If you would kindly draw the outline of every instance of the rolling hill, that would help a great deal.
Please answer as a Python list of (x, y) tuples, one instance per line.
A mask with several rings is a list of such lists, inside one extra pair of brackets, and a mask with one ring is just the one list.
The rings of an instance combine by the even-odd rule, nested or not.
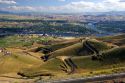
[(121, 46), (125, 45), (125, 34), (118, 34), (120, 35), (111, 36), (107, 36), (99, 38), (96, 39), (103, 41), (104, 42), (106, 42), (111, 43), (115, 45)]
[[(73, 61), (78, 67), (78, 68), (75, 74), (69, 75), (65, 74), (62, 70), (61, 72), (60, 66), (62, 63), (59, 59), (55, 58), (53, 58), (46, 62), (44, 62), (38, 57), (45, 55), (39, 51), (38, 52), (30, 51), (26, 51), (32, 48), (33, 46), (29, 47), (31, 48), (25, 48), (24, 50), (17, 48), (19, 49), (13, 50), (15, 49), (11, 47), (6, 49), (10, 51), (13, 53), (9, 56), (3, 56), (0, 52), (0, 67), (1, 65), (0, 72), (0, 76), (4, 74), (13, 73), (17, 74), (20, 73), (24, 75), (29, 78), (32, 77), (36, 76), (40, 76), (44, 74), (49, 73), (53, 75), (52, 79), (58, 79), (73, 77), (77, 78), (80, 77), (93, 75), (102, 74), (106, 74), (119, 72), (123, 72), (125, 68), (124, 66), (125, 56), (124, 57), (125, 51), (125, 47), (120, 45), (118, 47), (117, 45), (115, 46), (113, 42), (124, 39), (124, 35), (119, 35), (115, 36), (110, 36), (101, 38), (97, 38), (89, 39), (88, 42), (99, 51), (103, 54), (101, 55), (102, 61), (98, 60), (92, 60), (93, 53), (88, 50), (85, 44), (85, 43), (80, 42), (80, 39), (69, 40), (55, 44), (42, 46), (45, 48), (49, 48), (53, 49), (53, 51), (47, 54), (60, 57), (61, 56), (71, 56)], [(26, 54), (24, 51), (28, 52), (30, 54)], [(123, 41), (122, 41), (123, 43), (125, 42)], [(110, 39), (110, 43), (109, 41)]]
[(0, 74), (9, 73), (15, 72), (15, 73), (23, 69), (24, 68), (30, 68), (31, 66), (35, 66), (36, 64), (40, 64), (41, 62), (41, 61), (31, 56), (27, 55), (23, 53), (15, 54), (16, 53), (13, 54), (8, 56), (4, 55), (1, 55), (0, 62), (0, 66), (1, 66), (0, 70)]

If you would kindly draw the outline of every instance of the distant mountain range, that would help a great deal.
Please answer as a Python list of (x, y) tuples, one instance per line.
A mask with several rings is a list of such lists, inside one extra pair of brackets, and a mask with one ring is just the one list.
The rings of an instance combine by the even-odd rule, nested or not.
[(125, 16), (125, 11), (117, 11), (103, 12), (91, 12), (77, 13), (52, 13), (38, 12), (14, 12), (4, 11), (0, 11), (0, 14), (8, 14), (21, 15), (48, 15), (53, 14), (66, 15), (116, 15), (114, 16), (119, 15)]
[(86, 12), (83, 14), (88, 15), (120, 15), (125, 16), (125, 11), (111, 11), (109, 12)]

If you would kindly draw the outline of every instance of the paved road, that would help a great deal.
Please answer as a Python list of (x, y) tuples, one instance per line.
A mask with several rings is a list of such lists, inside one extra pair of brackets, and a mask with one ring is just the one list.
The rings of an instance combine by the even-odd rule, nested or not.
[(70, 79), (59, 81), (49, 82), (52, 83), (81, 83), (92, 82), (96, 81), (94, 82), (98, 81), (111, 80), (117, 79), (120, 78), (125, 78), (125, 73), (121, 73), (117, 74), (105, 75), (103, 75), (92, 77), (84, 78), (74, 79)]

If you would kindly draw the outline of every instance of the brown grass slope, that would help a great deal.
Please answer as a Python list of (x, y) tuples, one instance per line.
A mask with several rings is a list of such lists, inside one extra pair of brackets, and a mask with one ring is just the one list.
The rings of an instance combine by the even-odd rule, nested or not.
[[(74, 57), (73, 60), (75, 63), (76, 64), (77, 64), (79, 69), (87, 70), (89, 70), (87, 71), (92, 70), (107, 69), (112, 68), (113, 65), (117, 65), (117, 67), (124, 66), (123, 63), (124, 65), (125, 59), (125, 47), (118, 47), (120, 48), (115, 48), (110, 50), (103, 53), (102, 57), (103, 61), (96, 60), (92, 60), (92, 57), (90, 56), (84, 56)], [(43, 68), (48, 69), (50, 69), (51, 71), (53, 70), (55, 71), (60, 70), (59, 67), (60, 64), (62, 64), (60, 60), (56, 59), (53, 59), (47, 62), (40, 66)]]
[[(83, 56), (91, 54), (92, 53), (88, 50), (87, 49), (85, 45), (83, 44), (85, 43), (80, 42), (75, 44), (74, 44), (70, 46), (57, 50), (49, 54), (49, 55), (58, 56)], [(107, 50), (111, 48), (111, 46), (108, 46), (106, 43), (94, 40), (89, 40), (88, 42), (93, 46), (99, 51), (102, 51)]]
[(16, 73), (21, 70), (25, 68), (29, 68), (36, 65), (41, 63), (41, 61), (33, 57), (28, 55), (24, 55), (23, 53), (21, 54), (22, 53), (18, 54), (13, 54), (9, 56), (1, 56), (0, 59), (0, 74), (9, 73)]
[(121, 35), (109, 36), (98, 38), (97, 39), (102, 41), (112, 43), (116, 45), (121, 46), (125, 45), (125, 34), (119, 34)]
[[(77, 50), (78, 48), (82, 48), (84, 50), (86, 49), (81, 47), (82, 44), (80, 43), (75, 44), (71, 46), (58, 50), (55, 51), (50, 54), (54, 54), (58, 56), (63, 55), (71, 56), (72, 55), (77, 56), (79, 57), (74, 57), (72, 58), (74, 62), (78, 67), (78, 71), (82, 73), (87, 72), (95, 71), (99, 71), (107, 69), (111, 69), (115, 67), (115, 68), (124, 67), (125, 58), (124, 53), (125, 55), (125, 47), (118, 47), (114, 48), (110, 49), (110, 45), (109, 47), (106, 43), (105, 43), (93, 40), (90, 40), (91, 44), (96, 44), (95, 47), (99, 49), (99, 47), (101, 51), (102, 49), (104, 53), (103, 52), (102, 58), (103, 60), (102, 61), (96, 60), (92, 60), (92, 56), (78, 56), (77, 53), (78, 51)], [(50, 72), (55, 74), (53, 75), (59, 74), (57, 73), (62, 73), (61, 69), (60, 68), (60, 64), (61, 64), (63, 63), (59, 60), (54, 58), (38, 66), (29, 68), (29, 69), (22, 71), (22, 72), (28, 76), (32, 76), (33, 72), (44, 72), (42, 71), (46, 70), (45, 72), (49, 71)], [(109, 51), (106, 50), (109, 49), (111, 50), (107, 50)], [(85, 54), (88, 55), (88, 54), (89, 53)], [(106, 51), (104, 51), (105, 49)]]
[(45, 48), (50, 49), (53, 51), (63, 48), (70, 46), (81, 41), (80, 40), (79, 38), (75, 38), (77, 39), (67, 40), (64, 42), (62, 42), (55, 44), (44, 46), (33, 49), (32, 51), (37, 52), (38, 51), (42, 51), (43, 48), (47, 49)]

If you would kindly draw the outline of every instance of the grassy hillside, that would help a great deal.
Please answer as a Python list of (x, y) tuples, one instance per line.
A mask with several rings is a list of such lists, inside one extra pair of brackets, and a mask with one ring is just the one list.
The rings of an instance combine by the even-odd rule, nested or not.
[(1, 56), (0, 61), (0, 66), (1, 66), (0, 70), (0, 74), (8, 73), (17, 72), (24, 68), (31, 68), (29, 67), (34, 66), (41, 63), (41, 61), (33, 57), (28, 55), (25, 55), (22, 53), (18, 54), (13, 54), (9, 56)]
[(51, 49), (53, 51), (63, 48), (70, 46), (81, 41), (80, 40), (79, 38), (77, 39), (66, 40), (62, 42), (60, 41), (59, 43), (55, 43), (53, 44), (52, 42), (52, 45), (47, 45), (36, 48), (35, 48), (29, 51), (35, 52), (38, 52), (43, 50), (43, 48), (46, 49)]
[[(74, 57), (73, 60), (78, 66), (80, 68), (92, 70), (91, 69), (93, 70), (94, 68), (94, 70), (99, 69), (101, 68), (99, 67), (107, 67), (105, 66), (110, 65), (120, 63), (124, 61), (125, 61), (125, 55), (124, 57), (125, 51), (125, 47), (121, 47), (119, 48), (115, 48), (108, 51), (104, 52), (102, 56), (103, 60), (104, 61), (99, 61), (97, 60), (93, 61), (91, 56), (86, 56)], [(57, 68), (58, 70), (58, 67), (61, 63), (59, 60), (53, 59), (49, 61), (42, 65), (45, 67), (43, 68), (47, 67), (45, 68), (49, 68), (52, 69), (50, 68), (54, 69), (54, 67), (56, 67), (55, 70)], [(56, 64), (57, 63), (59, 64)]]
[[(13, 73), (17, 74), (19, 71), (27, 76), (31, 77), (35, 75), (39, 75), (43, 74), (48, 73), (54, 74), (55, 77), (53, 78), (57, 79), (58, 77), (62, 78), (63, 75), (66, 78), (65, 76), (69, 77), (76, 76), (76, 77), (80, 76), (86, 76), (98, 74), (105, 74), (109, 73), (120, 72), (124, 71), (125, 67), (124, 65), (125, 58), (124, 53), (125, 55), (125, 47), (123, 46), (112, 48), (112, 45), (108, 44), (110, 43), (103, 42), (106, 38), (98, 38), (99, 41), (98, 41), (94, 39), (90, 39), (88, 42), (98, 50), (102, 52), (103, 52), (102, 59), (103, 59), (102, 61), (96, 60), (92, 60), (92, 53), (86, 48), (85, 43), (79, 42), (79, 38), (73, 41), (69, 40), (55, 44), (50, 45), (46, 45), (43, 47), (52, 48), (54, 51), (48, 54), (55, 56), (76, 56), (71, 58), (78, 67), (78, 68), (76, 72), (78, 73), (72, 75), (68, 75), (62, 71), (61, 72), (60, 65), (63, 63), (58, 59), (56, 59), (54, 58), (45, 62), (44, 62), (39, 59), (34, 58), (37, 57), (39, 57), (38, 58), (43, 55), (41, 52), (32, 52), (28, 51), (29, 53), (33, 55), (33, 56), (30, 55), (25, 53), (24, 51), (26, 51), (35, 47), (41, 47), (40, 44), (38, 46), (32, 45), (30, 45), (24, 49), (20, 48), (23, 47), (22, 44), (22, 43), (17, 44), (16, 41), (22, 40), (22, 38), (18, 38), (14, 36), (12, 37), (3, 38), (5, 42), (1, 43), (0, 44), (1, 48), (2, 46), (3, 48), (5, 44), (5, 48), (9, 51), (13, 53), (9, 56), (3, 56), (1, 52), (0, 55), (0, 75), (4, 74)], [(114, 39), (123, 40), (123, 35), (121, 38), (117, 37), (112, 37)], [(29, 39), (32, 41), (33, 39), (35, 42), (36, 38), (31, 39), (29, 37), (24, 39)], [(15, 49), (15, 47), (19, 48), (17, 49)], [(107, 38), (108, 39), (112, 38), (111, 37), (109, 38)], [(1, 40), (0, 41), (4, 41), (3, 40)], [(29, 43), (31, 42), (26, 42)], [(15, 45), (17, 46), (13, 46), (14, 45)], [(34, 55), (35, 57), (33, 57)]]
[(96, 38), (102, 41), (112, 43), (116, 45), (121, 46), (125, 45), (125, 34), (119, 34), (121, 35), (109, 36), (98, 38)]
[[(78, 67), (77, 71), (76, 72), (78, 73), (71, 75), (67, 75), (63, 72), (61, 70), (59, 65), (63, 63), (60, 60), (56, 59), (52, 59), (47, 62), (46, 62), (39, 66), (36, 66), (36, 67), (21, 71), (25, 74), (25, 72), (27, 76), (29, 76), (33, 75), (33, 72), (41, 72), (45, 71), (45, 73), (48, 72), (50, 72), (54, 74), (56, 76), (53, 78), (57, 79), (58, 78), (62, 78), (66, 79), (64, 78), (74, 77), (78, 78), (80, 75), (80, 77), (83, 76), (88, 76), (100, 74), (107, 74), (112, 73), (123, 72), (125, 68), (124, 66), (125, 64), (124, 65), (125, 57), (124, 58), (125, 51), (125, 47), (119, 47), (121, 48), (116, 48), (109, 51), (106, 51), (103, 55), (103, 59), (104, 59), (103, 61), (99, 61), (97, 60), (93, 61), (91, 56), (86, 56), (74, 57), (73, 60)], [(111, 60), (112, 58), (112, 62)], [(41, 71), (42, 70), (44, 71)], [(66, 76), (68, 77), (65, 77)]]
[[(102, 57), (104, 60), (105, 62), (106, 60), (111, 63), (112, 62), (121, 62), (125, 60), (125, 47), (118, 47), (120, 48), (115, 48), (108, 51), (104, 53)], [(111, 61), (111, 59), (112, 59), (112, 60)]]
[[(57, 50), (49, 54), (49, 55), (58, 56), (79, 56), (83, 55), (83, 56), (91, 54), (91, 52), (87, 50), (87, 49), (82, 42), (80, 42), (75, 44), (74, 44), (70, 46)], [(110, 49), (112, 47), (110, 46), (109, 46), (106, 44), (105, 43), (93, 40), (90, 40), (89, 43), (94, 46), (97, 50), (101, 51)]]

